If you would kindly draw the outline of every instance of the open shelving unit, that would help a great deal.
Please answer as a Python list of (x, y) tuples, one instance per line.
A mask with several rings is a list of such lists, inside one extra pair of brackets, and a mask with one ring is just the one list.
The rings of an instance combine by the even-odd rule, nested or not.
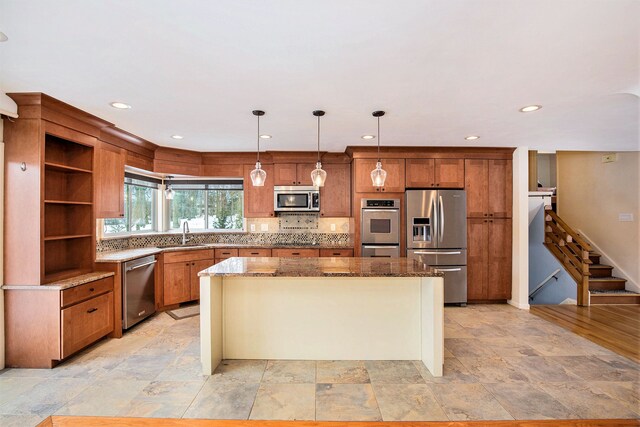
[(93, 147), (46, 134), (45, 138), (44, 187), (44, 220), (43, 243), (44, 266), (42, 284), (67, 278), (92, 271), (93, 255), (93, 156)]

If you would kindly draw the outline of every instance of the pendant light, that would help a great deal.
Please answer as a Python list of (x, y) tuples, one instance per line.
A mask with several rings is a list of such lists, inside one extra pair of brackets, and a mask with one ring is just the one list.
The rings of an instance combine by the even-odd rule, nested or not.
[(322, 169), (322, 165), (320, 159), (320, 154), (319, 150), (320, 144), (320, 119), (325, 113), (324, 111), (320, 110), (313, 111), (313, 115), (317, 117), (317, 158), (316, 169), (311, 172), (311, 177), (313, 185), (317, 187), (323, 187), (326, 179), (327, 173)]
[(250, 176), (253, 186), (264, 186), (266, 179), (266, 172), (261, 169), (261, 164), (259, 160), (259, 154), (260, 150), (259, 146), (260, 140), (260, 117), (266, 113), (260, 110), (253, 110), (252, 112), (257, 118), (258, 125), (257, 140), (257, 161), (255, 167), (255, 169), (250, 172)]
[(371, 173), (371, 177), (372, 181), (374, 187), (383, 187), (385, 182), (387, 173), (382, 167), (380, 156), (380, 117), (386, 113), (383, 111), (375, 111), (371, 114), (377, 118), (377, 129), (378, 157), (376, 167)]
[[(172, 188), (171, 189), (168, 183), (164, 192), (165, 196), (165, 199), (170, 200), (172, 200), (174, 197), (174, 192)], [(169, 180), (173, 178), (173, 176), (166, 176), (165, 178)], [(163, 185), (164, 183), (164, 178), (163, 180)]]

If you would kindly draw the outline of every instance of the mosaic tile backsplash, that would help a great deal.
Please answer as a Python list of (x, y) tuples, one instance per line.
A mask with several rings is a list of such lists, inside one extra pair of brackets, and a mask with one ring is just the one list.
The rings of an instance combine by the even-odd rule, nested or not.
[[(192, 239), (189, 244), (219, 243), (256, 245), (260, 246), (295, 245), (343, 245), (348, 246), (352, 241), (352, 236), (348, 233), (285, 233), (281, 232), (275, 233), (199, 233), (194, 232), (189, 234)], [(178, 233), (155, 233), (155, 234), (131, 236), (119, 238), (111, 238), (97, 242), (97, 252), (104, 252), (137, 248), (150, 247), (181, 244), (182, 235)]]

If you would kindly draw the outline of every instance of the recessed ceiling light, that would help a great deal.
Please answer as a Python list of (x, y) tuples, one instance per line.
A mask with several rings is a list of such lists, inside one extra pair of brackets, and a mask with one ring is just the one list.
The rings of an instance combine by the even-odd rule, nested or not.
[(0, 32), (0, 42), (5, 42), (9, 39), (8, 38), (3, 32)]
[(518, 111), (522, 112), (531, 112), (536, 111), (542, 108), (542, 106), (538, 105), (531, 105), (523, 107)]
[(181, 135), (172, 135), (171, 138), (178, 140), (182, 140), (184, 137)]
[(362, 136), (361, 137), (361, 138), (366, 140), (370, 140), (375, 138), (375, 135), (364, 135)]
[(272, 136), (267, 134), (264, 134), (260, 135), (260, 138), (265, 139), (271, 139), (272, 137)]
[(131, 105), (125, 103), (119, 102), (114, 102), (110, 103), (111, 106), (118, 109), (131, 109)]
[(470, 135), (466, 137), (465, 136), (465, 140), (476, 140), (480, 138), (479, 136), (474, 135)]

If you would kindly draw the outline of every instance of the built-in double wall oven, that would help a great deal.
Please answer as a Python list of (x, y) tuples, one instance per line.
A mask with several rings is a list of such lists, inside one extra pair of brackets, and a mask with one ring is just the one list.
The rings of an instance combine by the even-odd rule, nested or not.
[(362, 199), (361, 204), (361, 256), (366, 257), (400, 257), (400, 199)]

